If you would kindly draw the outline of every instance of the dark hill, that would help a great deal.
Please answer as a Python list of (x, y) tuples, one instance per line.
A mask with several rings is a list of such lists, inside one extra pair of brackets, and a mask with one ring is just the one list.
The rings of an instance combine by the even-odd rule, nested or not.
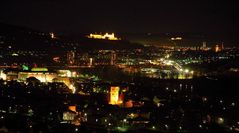
[(0, 23), (0, 41), (2, 42), (0, 45), (2, 48), (10, 46), (13, 48), (11, 49), (20, 50), (44, 50), (49, 51), (47, 50), (53, 51), (51, 50), (58, 51), (74, 50), (78, 51), (99, 50), (103, 49), (112, 50), (128, 49), (128, 50), (132, 49), (143, 48), (143, 46), (139, 44), (128, 42), (130, 41), (123, 40), (115, 41), (105, 40), (101, 40), (89, 39), (82, 35), (75, 37), (63, 35), (60, 36), (56, 34), (57, 38), (53, 40), (50, 36), (50, 34), (24, 27), (16, 26)]

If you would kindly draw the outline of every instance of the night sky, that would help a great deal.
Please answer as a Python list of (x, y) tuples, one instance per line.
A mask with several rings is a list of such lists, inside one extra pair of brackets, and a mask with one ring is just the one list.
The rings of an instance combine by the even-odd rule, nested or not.
[(227, 0), (223, 2), (216, 0), (208, 0), (204, 1), (200, 0), (157, 0), (153, 1), (147, 0), (141, 1), (131, 0), (113, 0), (109, 1), (97, 0), (0, 0), (0, 22), (28, 27), (43, 31), (53, 31), (67, 33), (105, 32), (119, 32), (142, 33), (150, 32), (154, 33), (179, 32), (228, 33), (238, 33), (238, 26), (239, 22), (237, 19), (239, 10), (237, 6), (236, 2)]

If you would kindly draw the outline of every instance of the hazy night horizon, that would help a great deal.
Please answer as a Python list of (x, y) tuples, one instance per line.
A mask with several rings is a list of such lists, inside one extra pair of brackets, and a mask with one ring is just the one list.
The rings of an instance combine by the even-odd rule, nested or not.
[(129, 1), (125, 2), (119, 1), (89, 1), (91, 2), (83, 1), (62, 1), (64, 0), (57, 1), (53, 0), (47, 1), (46, 0), (40, 1), (41, 0), (34, 1), (24, 0), (22, 1), (13, 0), (9, 1), (1, 1), (0, 18), (2, 23), (12, 24), (16, 25), (29, 27), (34, 29), (48, 31), (53, 31), (69, 33), (109, 32), (128, 33), (126, 32), (135, 33), (139, 32), (144, 33), (152, 32), (153, 33), (177, 32), (212, 33), (238, 33), (237, 16), (238, 9), (235, 3), (231, 2), (211, 1)]

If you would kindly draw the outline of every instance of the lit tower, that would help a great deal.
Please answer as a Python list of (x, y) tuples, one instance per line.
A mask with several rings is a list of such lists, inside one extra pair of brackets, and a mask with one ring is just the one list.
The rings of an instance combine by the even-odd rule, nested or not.
[(203, 42), (202, 47), (203, 50), (206, 50), (207, 46), (206, 42)]
[(75, 63), (75, 52), (73, 51), (68, 51), (67, 54), (67, 64), (70, 65), (74, 65)]
[(224, 44), (222, 42), (221, 46), (221, 50), (224, 50)]
[(111, 54), (110, 66), (111, 65), (115, 65), (116, 61), (116, 53), (113, 51)]
[(90, 68), (93, 64), (93, 58), (89, 58), (89, 66)]
[(215, 48), (215, 52), (220, 52), (221, 50), (219, 46), (220, 45), (216, 45)]
[(122, 99), (123, 96), (119, 94), (120, 88), (121, 87), (116, 86), (112, 86), (110, 89), (110, 95), (109, 104), (116, 105), (122, 104), (124, 102), (122, 101), (123, 97)]

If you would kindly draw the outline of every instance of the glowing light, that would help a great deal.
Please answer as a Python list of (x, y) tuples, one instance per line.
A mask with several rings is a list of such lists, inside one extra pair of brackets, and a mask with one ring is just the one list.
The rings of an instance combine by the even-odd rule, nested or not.
[(66, 77), (71, 77), (71, 72), (69, 71), (67, 71), (66, 75), (68, 76)]
[(127, 122), (127, 119), (123, 119), (123, 122)]
[(52, 32), (51, 31), (50, 36), (53, 40), (54, 39), (56, 38), (54, 33)]
[(155, 129), (155, 126), (152, 126), (152, 129)]
[(78, 128), (76, 128), (75, 130), (77, 133), (78, 129)]
[(221, 101), (220, 99), (220, 103), (223, 103), (222, 99)]
[(174, 61), (170, 60), (165, 60), (162, 62), (166, 65), (170, 65), (168, 66), (173, 65)]
[(179, 129), (182, 130), (182, 128), (183, 127), (179, 126)]
[(18, 56), (18, 54), (17, 53), (13, 53), (12, 56)]
[(24, 71), (28, 71), (29, 69), (29, 67), (25, 65), (22, 65), (22, 70)]
[(134, 101), (130, 100), (126, 102), (125, 105), (126, 108), (130, 108), (133, 107), (133, 102)]
[(132, 119), (133, 118), (137, 117), (139, 115), (132, 113), (127, 116)]
[(182, 37), (172, 37), (171, 40), (182, 40)]
[(75, 93), (76, 92), (76, 88), (71, 84), (68, 86), (71, 91), (72, 89), (72, 93)]
[(224, 123), (224, 119), (221, 117), (220, 116), (217, 120), (218, 125), (219, 124), (223, 124)]
[(165, 58), (169, 58), (170, 56), (168, 53), (165, 57)]
[(207, 97), (203, 97), (202, 99), (204, 103), (205, 102), (208, 100)]
[[(57, 72), (59, 77), (72, 77), (73, 74), (74, 73), (69, 70), (58, 70)], [(76, 73), (75, 72), (75, 74), (76, 74)]]
[(92, 66), (93, 64), (93, 58), (90, 58), (89, 66)]
[(35, 67), (37, 68), (32, 68), (31, 71), (48, 71), (48, 69), (46, 68), (39, 68)]
[(185, 69), (184, 72), (187, 73), (190, 71), (187, 69)]
[(167, 128), (169, 128), (167, 124), (165, 124), (165, 128), (169, 129)]
[(71, 73), (72, 78), (73, 77), (76, 77), (77, 75), (77, 73), (75, 71)]
[(202, 128), (202, 125), (200, 123), (199, 127)]

